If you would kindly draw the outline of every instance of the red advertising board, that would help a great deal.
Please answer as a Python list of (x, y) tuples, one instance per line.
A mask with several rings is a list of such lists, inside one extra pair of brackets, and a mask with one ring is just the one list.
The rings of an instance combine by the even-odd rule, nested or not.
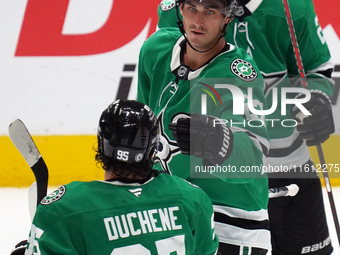
[(63, 35), (62, 30), (64, 23), (69, 2), (69, 0), (28, 0), (15, 56), (72, 56), (97, 54), (111, 51), (122, 47), (136, 37), (151, 19), (151, 24), (148, 32), (148, 36), (155, 31), (157, 23), (157, 6), (161, 0), (149, 0), (145, 1), (133, 0), (114, 0), (109, 16), (105, 24), (98, 30), (92, 33), (77, 35)]
[[(161, 0), (149, 0), (145, 1), (133, 0), (128, 1), (124, 0), (116, 0), (114, 1), (108, 18), (103, 26), (95, 32), (75, 35), (71, 34), (64, 35), (62, 32), (67, 10), (70, 0), (28, 0), (17, 46), (15, 56), (73, 56), (97, 54), (112, 51), (125, 45), (135, 38), (145, 27), (148, 21), (151, 21), (148, 33), (148, 37), (155, 31), (157, 23), (157, 7)], [(340, 16), (336, 14), (340, 9), (340, 0), (314, 0), (315, 9), (318, 15), (321, 26), (324, 27), (331, 24), (338, 35), (340, 35)]]
[(340, 1), (338, 0), (326, 0), (328, 1), (320, 0), (313, 0), (316, 12), (318, 16), (320, 24), (323, 28), (328, 25), (331, 24), (336, 32), (339, 37), (340, 35), (340, 18), (339, 14), (340, 6)]

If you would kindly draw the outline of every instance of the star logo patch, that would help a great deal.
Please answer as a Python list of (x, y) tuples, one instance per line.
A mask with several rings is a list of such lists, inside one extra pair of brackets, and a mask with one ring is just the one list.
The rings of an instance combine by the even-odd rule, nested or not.
[(170, 10), (175, 6), (176, 0), (162, 0), (160, 4), (160, 7), (162, 11), (166, 11)]
[(43, 199), (42, 198), (41, 204), (46, 205), (50, 204), (60, 199), (66, 192), (66, 187), (64, 186), (60, 186), (59, 188), (48, 195)]
[(244, 60), (240, 59), (235, 59), (231, 64), (231, 71), (237, 76), (246, 81), (250, 81), (254, 80), (257, 76), (257, 73), (253, 66), (248, 62)]

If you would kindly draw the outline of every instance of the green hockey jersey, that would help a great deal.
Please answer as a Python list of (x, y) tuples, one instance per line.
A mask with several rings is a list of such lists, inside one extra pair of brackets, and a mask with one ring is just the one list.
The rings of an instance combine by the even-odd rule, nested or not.
[[(228, 44), (223, 51), (197, 70), (192, 70), (187, 66), (183, 64), (181, 54), (186, 46), (184, 36), (175, 28), (164, 28), (153, 34), (143, 45), (139, 56), (137, 100), (149, 105), (158, 117), (160, 121), (161, 131), (161, 144), (157, 156), (163, 169), (173, 174), (181, 177), (201, 187), (208, 195), (215, 206), (224, 206), (224, 209), (233, 211), (233, 217), (243, 219), (262, 220), (266, 221), (266, 217), (268, 198), (268, 181), (266, 175), (262, 173), (261, 168), (268, 150), (269, 140), (265, 126), (258, 124), (262, 121), (257, 115), (249, 113), (247, 103), (250, 97), (248, 88), (252, 90), (251, 100), (258, 109), (267, 107), (260, 103), (265, 101), (263, 91), (263, 79), (254, 62), (245, 51)], [(203, 113), (217, 117), (226, 122), (233, 132), (234, 137), (232, 155), (220, 166), (206, 167), (202, 159), (181, 154), (176, 142), (168, 127), (172, 120), (183, 113)], [(232, 238), (235, 244), (245, 242), (243, 232), (238, 232), (234, 229), (236, 234)], [(266, 238), (253, 241), (261, 247), (268, 247), (269, 239), (269, 232)], [(244, 114), (233, 114), (237, 107), (233, 106), (234, 101), (241, 102), (240, 108), (245, 109)], [(249, 125), (249, 121), (258, 121), (257, 125)], [(224, 88), (226, 84), (232, 85), (228, 89)], [(202, 105), (207, 107), (203, 112), (202, 108)], [(235, 96), (231, 90), (235, 90)]]
[(213, 210), (211, 202), (207, 195), (199, 188), (177, 177), (162, 173), (142, 183), (130, 182), (118, 180), (83, 182), (73, 182), (58, 189), (43, 199), (36, 212), (28, 241), (28, 246), (25, 254), (44, 254), (48, 255), (59, 254), (69, 254), (117, 255), (124, 254), (202, 254), (216, 254), (218, 246), (218, 238), (214, 235)]
[[(237, 115), (233, 114), (233, 95), (229, 89), (217, 88), (216, 83), (230, 83), (245, 94), (250, 86), (253, 90), (253, 100), (264, 102), (263, 90), (263, 81), (252, 59), (241, 49), (230, 46), (230, 49), (223, 52), (217, 56), (207, 64), (196, 70), (192, 70), (181, 63), (180, 53), (185, 41), (183, 37), (176, 28), (160, 29), (145, 42), (140, 52), (137, 100), (149, 105), (161, 121), (162, 143), (162, 148), (157, 154), (164, 170), (197, 184), (205, 190), (215, 204), (229, 205), (238, 208), (256, 210), (266, 208), (268, 194), (266, 182), (266, 176), (259, 171), (247, 172), (242, 172), (242, 166), (261, 166), (268, 146), (268, 139), (265, 126), (248, 126), (248, 120), (252, 118), (257, 119), (257, 115), (251, 114)], [(198, 165), (202, 170), (203, 164), (202, 159), (192, 156), (187, 156), (180, 153), (175, 141), (168, 126), (173, 116), (183, 113), (201, 112), (201, 100), (202, 94), (206, 93), (204, 83), (214, 88), (222, 103), (215, 104), (212, 98), (207, 98), (207, 114), (217, 117), (227, 122), (234, 135), (233, 150), (230, 156), (223, 165), (232, 169), (220, 175), (195, 174)], [(241, 78), (242, 74), (236, 74), (231, 71), (233, 65), (242, 59), (259, 77), (246, 81)], [(230, 197), (220, 194), (220, 190), (235, 192), (239, 188), (249, 193), (253, 189), (257, 191), (252, 193), (253, 201), (249, 200), (248, 194), (237, 193), (244, 199), (238, 198), (234, 200)], [(188, 72), (179, 78), (179, 73), (184, 69)], [(221, 186), (211, 185), (210, 181)], [(249, 184), (249, 189), (243, 188)], [(227, 178), (213, 178), (217, 176)], [(197, 178), (191, 178), (193, 174)], [(226, 182), (231, 184), (226, 186)]]
[[(290, 112), (292, 104), (287, 104), (286, 109), (281, 108), (281, 95), (282, 88), (290, 88), (298, 85), (297, 79), (299, 75), (295, 57), (293, 50), (282, 0), (251, 0), (244, 6), (240, 6), (236, 13), (236, 17), (227, 28), (226, 41), (246, 50), (249, 55), (253, 57), (265, 80), (264, 92), (266, 97), (267, 107), (271, 108), (273, 104), (273, 91), (277, 89), (277, 96), (274, 96), (277, 100), (277, 106), (275, 111), (266, 117), (267, 128), (270, 138), (270, 150), (266, 161), (267, 171), (271, 171), (271, 167), (275, 167), (275, 171), (297, 167), (307, 162), (310, 157), (309, 151), (306, 145), (299, 137), (294, 124)], [(290, 0), (289, 3), (305, 71), (309, 89), (319, 89), (331, 97), (334, 87), (334, 83), (331, 76), (333, 66), (330, 60), (330, 54), (311, 0)], [(159, 21), (158, 25), (160, 28), (167, 27), (177, 27), (177, 21), (176, 8), (174, 8), (174, 0), (162, 0), (158, 9)], [(286, 98), (294, 98), (297, 93), (287, 93)]]

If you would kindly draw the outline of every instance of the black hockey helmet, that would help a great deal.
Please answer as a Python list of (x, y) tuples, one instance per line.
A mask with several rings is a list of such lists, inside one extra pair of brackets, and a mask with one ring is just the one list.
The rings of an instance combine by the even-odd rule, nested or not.
[(103, 112), (100, 118), (97, 136), (98, 140), (98, 152), (114, 159), (128, 163), (136, 163), (149, 160), (159, 144), (158, 122), (152, 110), (146, 105), (133, 100), (117, 100), (108, 106)]

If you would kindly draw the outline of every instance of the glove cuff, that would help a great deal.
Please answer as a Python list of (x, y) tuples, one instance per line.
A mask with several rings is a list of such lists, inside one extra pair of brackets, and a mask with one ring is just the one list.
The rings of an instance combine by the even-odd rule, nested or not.
[(311, 94), (315, 94), (322, 98), (330, 104), (331, 104), (331, 101), (328, 95), (324, 92), (320, 90), (316, 89), (310, 89)]

